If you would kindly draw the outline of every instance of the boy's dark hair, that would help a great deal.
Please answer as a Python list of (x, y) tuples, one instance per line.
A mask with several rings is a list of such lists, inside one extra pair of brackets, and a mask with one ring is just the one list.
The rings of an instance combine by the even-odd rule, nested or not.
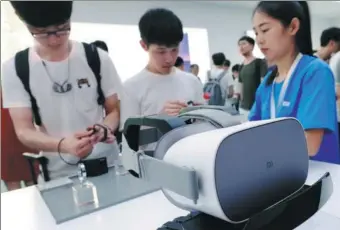
[(96, 46), (96, 47), (101, 49), (107, 52), (108, 52), (108, 47), (106, 43), (105, 42), (100, 40), (97, 40), (91, 43), (92, 44)]
[(212, 55), (212, 60), (214, 65), (217, 66), (222, 66), (226, 60), (226, 58), (224, 54), (225, 53), (220, 52), (218, 53), (216, 53)]
[(148, 46), (152, 44), (161, 45), (168, 47), (178, 46), (183, 39), (183, 28), (181, 20), (171, 11), (167, 9), (161, 8), (157, 8), (155, 9), (151, 9), (146, 12), (139, 20), (139, 29), (141, 38)]
[(178, 56), (174, 65), (175, 67), (179, 67), (183, 65), (184, 63), (183, 57), (182, 59), (180, 56)]
[(340, 42), (340, 28), (338, 27), (330, 27), (332, 28), (328, 28), (323, 31), (320, 38), (320, 43), (322, 47), (323, 47), (327, 46), (330, 41)]
[(230, 60), (226, 59), (223, 64), (225, 67), (230, 67), (231, 63)]
[[(311, 29), (310, 16), (308, 4), (306, 1), (260, 1), (254, 11), (254, 15), (256, 11), (264, 13), (273, 18), (279, 21), (285, 27), (289, 26), (293, 18), (298, 18), (300, 21), (300, 27), (295, 37), (295, 42), (296, 46), (301, 53), (307, 55), (313, 55), (312, 41), (311, 34)], [(276, 67), (275, 67), (266, 82), (266, 85), (271, 85), (278, 71)]]
[(34, 27), (47, 27), (53, 25), (57, 25), (65, 23), (71, 18), (73, 1), (10, 1), (10, 2), (19, 18), (25, 22), (25, 23)]
[(195, 67), (199, 68), (198, 64), (193, 64), (189, 67), (191, 68), (195, 68)]
[(239, 72), (240, 68), (240, 64), (236, 64), (232, 66), (232, 72)]
[(242, 41), (245, 41), (249, 43), (254, 46), (255, 44), (255, 40), (252, 38), (248, 36), (242, 36), (238, 41), (238, 43)]

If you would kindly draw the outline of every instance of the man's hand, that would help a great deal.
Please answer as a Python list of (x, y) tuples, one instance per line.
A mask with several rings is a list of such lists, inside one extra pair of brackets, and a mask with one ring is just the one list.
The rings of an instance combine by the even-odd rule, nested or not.
[(74, 136), (75, 137), (80, 139), (81, 138), (89, 137), (93, 134), (93, 130), (88, 129), (88, 130), (80, 132), (75, 133)]
[(60, 144), (60, 152), (64, 153), (68, 153), (76, 156), (80, 158), (82, 158), (86, 157), (91, 153), (93, 149), (93, 145), (91, 140), (91, 136), (92, 131), (85, 131), (87, 132), (82, 132), (76, 133), (73, 135), (65, 138)]
[(186, 102), (180, 101), (170, 101), (166, 102), (161, 112), (171, 116), (177, 116), (179, 114), (180, 110), (188, 106)]

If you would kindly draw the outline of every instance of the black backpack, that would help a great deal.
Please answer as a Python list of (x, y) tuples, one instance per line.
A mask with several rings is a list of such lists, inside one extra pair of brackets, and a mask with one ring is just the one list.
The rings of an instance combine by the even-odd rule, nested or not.
[[(30, 97), (32, 109), (33, 117), (36, 125), (41, 126), (42, 124), (41, 117), (39, 112), (39, 108), (35, 98), (32, 94), (29, 83), (29, 48), (18, 52), (15, 56), (15, 67), (17, 75), (21, 81), (25, 89)], [(86, 43), (82, 43), (84, 48), (88, 64), (93, 72), (95, 76), (97, 83), (97, 87), (98, 97), (97, 101), (99, 105), (104, 106), (105, 98), (101, 86), (101, 73), (100, 75), (101, 65), (100, 60), (97, 48), (93, 45), (91, 45)]]

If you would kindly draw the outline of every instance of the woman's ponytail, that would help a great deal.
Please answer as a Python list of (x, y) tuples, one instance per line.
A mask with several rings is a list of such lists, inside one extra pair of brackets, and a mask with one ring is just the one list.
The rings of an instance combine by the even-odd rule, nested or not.
[(313, 55), (312, 41), (311, 32), (311, 25), (310, 14), (308, 4), (306, 1), (299, 1), (298, 3), (300, 6), (302, 10), (302, 17), (298, 19), (300, 19), (300, 28), (296, 36), (296, 44), (298, 49), (302, 54), (309, 55)]

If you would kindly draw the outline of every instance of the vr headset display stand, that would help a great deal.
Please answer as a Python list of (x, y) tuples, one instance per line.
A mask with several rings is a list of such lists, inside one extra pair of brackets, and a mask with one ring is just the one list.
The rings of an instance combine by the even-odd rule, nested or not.
[(331, 195), (333, 190), (331, 177), (329, 173), (324, 174), (317, 182), (310, 186), (306, 185), (297, 193), (293, 196), (249, 218), (249, 220), (244, 223), (237, 224), (233, 224), (209, 215), (199, 212), (193, 212), (187, 216), (179, 217), (174, 220), (168, 222), (156, 230), (292, 230), (302, 224), (315, 214), (327, 202)]
[[(251, 217), (246, 222), (238, 224), (233, 224), (201, 212), (193, 212), (187, 216), (177, 218), (164, 224), (159, 230), (164, 230), (168, 229), (177, 230), (232, 230), (236, 229), (249, 230), (292, 230), (303, 223), (317, 212), (329, 199), (333, 191), (331, 175), (327, 173), (311, 186), (306, 185), (295, 194)], [(176, 167), (166, 162), (145, 155), (141, 152), (135, 153), (132, 151), (123, 155), (123, 163), (135, 177), (142, 179), (157, 185), (162, 186), (183, 196), (196, 202), (198, 198), (198, 189), (197, 176), (195, 171), (185, 168)], [(178, 180), (173, 180), (170, 178), (181, 178)]]

